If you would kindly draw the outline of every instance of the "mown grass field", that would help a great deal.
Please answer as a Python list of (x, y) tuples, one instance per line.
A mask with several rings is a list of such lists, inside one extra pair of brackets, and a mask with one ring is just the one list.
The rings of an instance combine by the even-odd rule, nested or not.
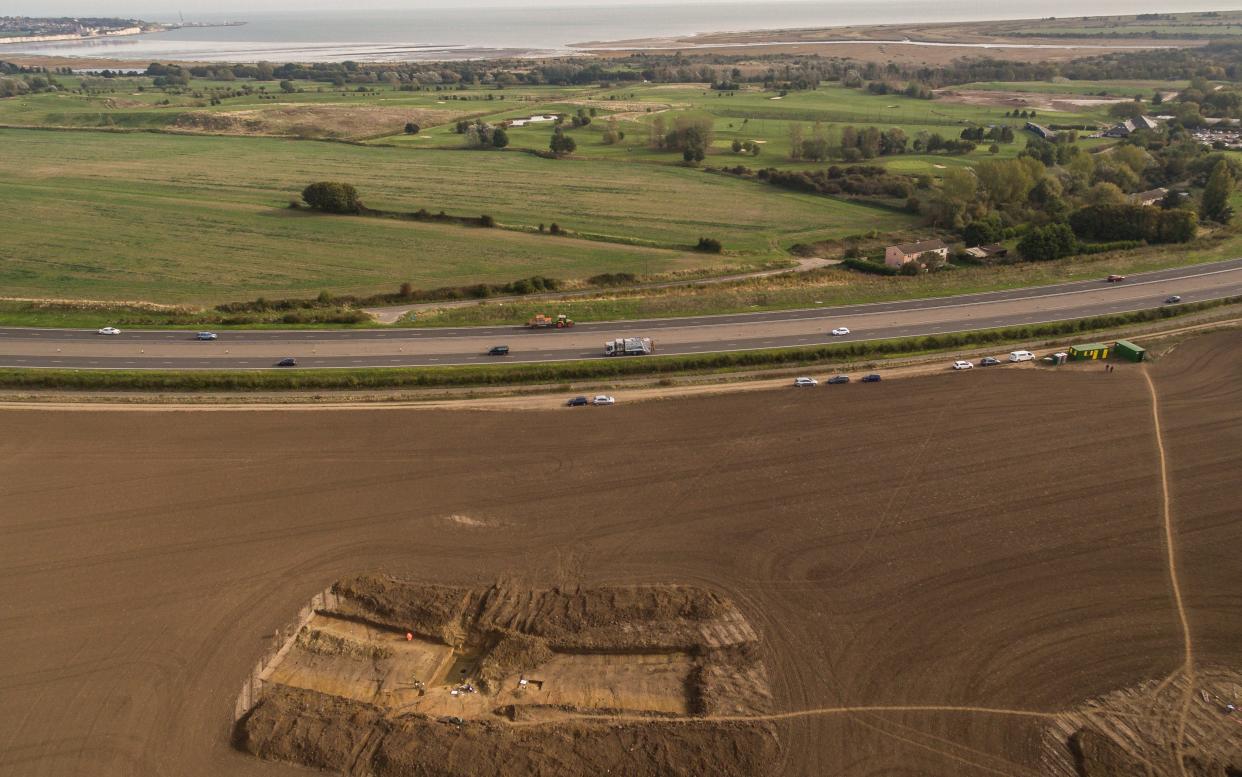
[[(825, 163), (789, 161), (790, 126), (799, 123), (808, 138), (817, 121), (831, 134), (848, 125), (902, 128), (912, 140), (921, 131), (955, 139), (966, 126), (1008, 123), (1019, 131), (1025, 120), (1004, 116), (1008, 108), (992, 105), (974, 105), (942, 100), (922, 100), (899, 95), (878, 95), (825, 83), (819, 89), (782, 95), (752, 86), (733, 92), (716, 92), (703, 85), (624, 85), (611, 89), (579, 90), (573, 98), (560, 97), (547, 103), (497, 104), (498, 111), (485, 117), (489, 121), (519, 118), (540, 113), (573, 113), (582, 107), (594, 107), (598, 114), (586, 128), (564, 128), (577, 141), (576, 157), (630, 162), (675, 163), (679, 158), (676, 152), (653, 150), (648, 143), (650, 127), (660, 116), (670, 128), (678, 116), (706, 117), (712, 121), (716, 140), (704, 164), (809, 169), (823, 167)], [(873, 159), (868, 163), (890, 165), (903, 172), (934, 174), (950, 166), (968, 165), (992, 155), (984, 143), (969, 155), (955, 156), (910, 154)], [(418, 148), (460, 148), (465, 140), (446, 123), (413, 136), (396, 135), (376, 140)], [(1071, 111), (1043, 111), (1040, 122), (1075, 124), (1108, 123), (1107, 106), (1093, 106)], [(515, 148), (546, 149), (553, 126), (542, 123), (509, 129), (510, 144)], [(734, 140), (756, 141), (763, 147), (759, 157), (732, 153), (730, 146)], [(607, 145), (602, 141), (611, 116), (626, 136), (619, 144)], [(1015, 156), (1025, 143), (1020, 131), (1017, 142), (1002, 145), (997, 156)], [(1001, 89), (1002, 83), (978, 87)]]
[[(0, 130), (0, 231), (0, 284), (8, 296), (207, 301), (267, 296), (386, 291), (407, 280), (419, 288), (507, 280), (538, 273), (570, 280), (604, 272), (658, 273), (761, 261), (789, 243), (909, 226), (914, 220), (906, 214), (773, 188), (684, 168), (620, 165), (588, 160), (548, 160), (517, 152), (415, 153), (400, 149), (262, 138), (228, 138), (129, 133)], [(566, 229), (638, 243), (630, 245), (432, 223), (324, 216), (292, 211), (284, 206), (314, 179), (354, 182), (370, 207), (476, 216), (487, 212), (503, 225), (532, 227), (556, 222)], [(703, 234), (716, 237), (739, 256), (710, 256), (686, 250)]]

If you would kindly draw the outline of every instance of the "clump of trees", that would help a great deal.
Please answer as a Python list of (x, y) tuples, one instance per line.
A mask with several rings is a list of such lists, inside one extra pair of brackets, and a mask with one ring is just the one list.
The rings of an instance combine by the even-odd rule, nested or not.
[(465, 120), (456, 122), (455, 132), (464, 136), (467, 147), (474, 148), (504, 148), (508, 146), (509, 140), (506, 130), (501, 126), (494, 125), (478, 120)]
[(561, 156), (573, 153), (576, 149), (577, 145), (574, 139), (570, 136), (564, 133), (563, 128), (557, 127), (554, 131), (549, 144), (550, 151), (557, 156)]
[(575, 114), (571, 118), (571, 125), (576, 128), (590, 125), (593, 117), (597, 115), (597, 109), (592, 107), (589, 110), (585, 108), (579, 108)]
[(302, 198), (306, 205), (312, 208), (326, 212), (346, 214), (360, 212), (363, 207), (355, 187), (348, 183), (332, 182), (314, 182), (303, 189)]
[[(914, 195), (915, 185), (910, 177), (892, 173), (883, 167), (874, 165), (859, 165), (843, 167), (834, 165), (825, 169), (806, 171), (790, 171), (773, 168), (766, 168), (753, 173), (754, 177), (780, 187), (801, 191), (829, 195), (883, 196), (904, 199)], [(735, 174), (747, 175), (752, 172), (743, 167), (740, 172), (735, 168), (729, 171)]]
[(660, 148), (682, 152), (684, 161), (692, 163), (702, 161), (714, 138), (713, 120), (709, 117), (693, 116), (684, 114), (676, 117), (672, 128), (664, 136)]
[(718, 239), (707, 237), (700, 237), (695, 249), (707, 253), (714, 253), (718, 254), (722, 252), (723, 248), (722, 244)]
[(613, 145), (619, 142), (625, 138), (625, 132), (619, 129), (618, 123), (615, 117), (610, 117), (606, 128), (601, 139), (604, 145)]
[(1163, 209), (1159, 207), (1130, 204), (1112, 204), (1108, 205), (1091, 205), (1075, 211), (1069, 218), (1069, 223), (1075, 235), (1086, 240), (1121, 241), (1145, 241), (1151, 243), (1169, 243), (1186, 242), (1192, 239), (1196, 232), (1196, 217), (1193, 211), (1181, 209)]
[(1229, 163), (1223, 159), (1216, 163), (1208, 180), (1201, 198), (1201, 208), (1203, 217), (1222, 224), (1227, 224), (1231, 221), (1234, 214), (1233, 208), (1229, 203), (1229, 199), (1235, 188), (1236, 184)]
[(1065, 223), (1055, 223), (1029, 229), (1018, 244), (1018, 249), (1025, 258), (1033, 260), (1050, 260), (1074, 254), (1078, 248), (1078, 242), (1072, 229)]
[(736, 138), (731, 145), (733, 153), (745, 153), (754, 156), (758, 156), (761, 152), (762, 148), (759, 144), (752, 140), (743, 141)]
[(835, 127), (817, 121), (811, 126), (809, 136), (804, 125), (794, 121), (789, 127), (790, 161), (823, 161), (831, 159), (841, 159), (847, 162), (854, 162), (879, 156), (906, 153), (909, 139), (904, 131), (898, 127), (884, 130), (874, 127), (856, 128), (850, 125), (840, 129), (839, 134)]

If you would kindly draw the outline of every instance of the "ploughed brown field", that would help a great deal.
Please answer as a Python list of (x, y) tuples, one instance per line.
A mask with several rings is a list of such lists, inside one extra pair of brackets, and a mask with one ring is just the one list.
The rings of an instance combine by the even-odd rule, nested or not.
[[(628, 746), (666, 746), (684, 736), (715, 752), (731, 746), (716, 733), (761, 725), (763, 762), (745, 770), (790, 775), (1179, 775), (1223, 775), (1242, 767), (1242, 713), (1223, 713), (1224, 703), (1242, 701), (1242, 497), (1242, 334), (1228, 331), (1184, 341), (1146, 367), (980, 370), (882, 383), (734, 394), (559, 411), (385, 410), (313, 411), (3, 411), (0, 421), (0, 775), (295, 775), (309, 772), (235, 747), (233, 720), (240, 684), (301, 607), (331, 583), (367, 572), (463, 590), (573, 591), (625, 586), (682, 586), (719, 595), (753, 628), (771, 697), (707, 730), (684, 710), (655, 670), (644, 670), (647, 708), (674, 712)], [(534, 775), (596, 774), (569, 757), (581, 723), (553, 720), (515, 730)], [(471, 721), (433, 738), (437, 756), (420, 774), (488, 775), (498, 772), (469, 741)], [(1159, 452), (1146, 370), (1158, 396), (1168, 472), (1175, 576), (1170, 578)], [(600, 658), (561, 699), (589, 696), (598, 673), (623, 671)], [(325, 621), (316, 628), (349, 637), (352, 627)], [(327, 664), (309, 653), (284, 671)], [(1076, 765), (1066, 741), (1072, 737), (1087, 763)], [(666, 774), (694, 767), (670, 761)]]

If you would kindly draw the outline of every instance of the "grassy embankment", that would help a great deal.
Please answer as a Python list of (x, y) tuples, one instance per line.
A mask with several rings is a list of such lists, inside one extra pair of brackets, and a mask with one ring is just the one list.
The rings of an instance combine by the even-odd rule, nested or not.
[(957, 349), (987, 345), (1030, 344), (1031, 340), (1090, 334), (1136, 324), (1175, 318), (1241, 303), (1242, 297), (1152, 309), (1143, 311), (1044, 324), (890, 340), (865, 341), (846, 344), (681, 356), (608, 359), (532, 364), (449, 367), (339, 370), (191, 371), (126, 370), (122, 371), (0, 369), (0, 388), (25, 389), (213, 391), (365, 389), (547, 384), (587, 380), (605, 381), (630, 377), (722, 373), (749, 369), (819, 365), (951, 352)]

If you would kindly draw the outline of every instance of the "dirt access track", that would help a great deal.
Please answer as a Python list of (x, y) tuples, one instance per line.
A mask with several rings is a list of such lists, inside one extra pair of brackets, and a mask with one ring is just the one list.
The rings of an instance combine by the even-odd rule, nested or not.
[[(502, 578), (533, 590), (655, 585), (693, 586), (731, 601), (754, 630), (771, 691), (770, 713), (743, 713), (737, 722), (770, 724), (778, 739), (769, 770), (780, 775), (1172, 775), (1223, 776), (1236, 769), (1242, 726), (1223, 706), (1237, 701), (1242, 612), (1237, 555), (1242, 536), (1236, 473), (1242, 470), (1242, 334), (1224, 331), (1184, 341), (1146, 365), (1118, 364), (1116, 370), (973, 370), (829, 391), (785, 389), (618, 405), (608, 413), (436, 410), (61, 412), (32, 409), (0, 412), (0, 573), (8, 593), (0, 618), (0, 774), (27, 777), (74, 775), (307, 775), (304, 768), (255, 757), (234, 747), (231, 734), (239, 683), (313, 593), (367, 570), (476, 591)], [(437, 739), (442, 774), (494, 774), (460, 727)]]

